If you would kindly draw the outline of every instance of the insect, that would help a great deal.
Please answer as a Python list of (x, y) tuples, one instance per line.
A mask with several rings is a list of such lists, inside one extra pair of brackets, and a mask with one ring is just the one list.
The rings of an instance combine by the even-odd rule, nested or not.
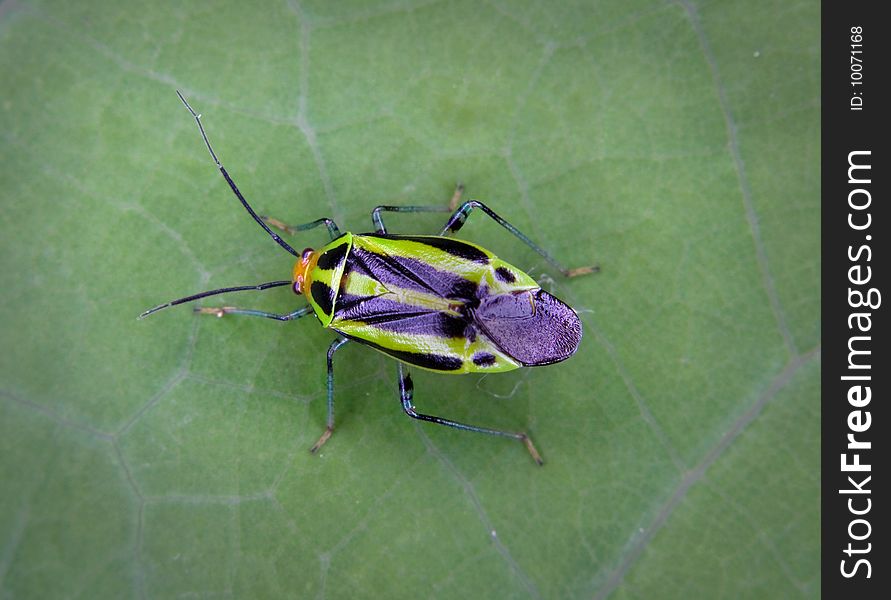
[[(413, 404), (413, 386), (409, 366), (450, 374), (503, 372), (523, 367), (547, 365), (564, 360), (576, 352), (582, 336), (582, 324), (573, 309), (541, 288), (530, 276), (476, 244), (448, 237), (463, 226), (471, 212), (478, 209), (501, 225), (568, 277), (592, 273), (597, 267), (566, 269), (520, 231), (481, 202), (472, 200), (459, 203), (463, 187), (459, 185), (449, 207), (425, 206), (377, 206), (371, 213), (376, 232), (365, 234), (342, 233), (332, 219), (324, 218), (294, 227), (256, 213), (240, 191), (210, 145), (199, 114), (194, 111), (179, 90), (177, 94), (195, 120), (208, 151), (227, 184), (249, 214), (279, 246), (297, 258), (290, 279), (206, 291), (161, 304), (140, 314), (141, 319), (165, 308), (224, 293), (288, 286), (299, 296), (303, 296), (309, 304), (286, 315), (229, 306), (195, 308), (195, 312), (219, 316), (233, 314), (287, 321), (314, 314), (323, 326), (339, 334), (327, 350), (327, 421), (325, 430), (309, 451), (315, 453), (330, 437), (334, 429), (334, 388), (333, 365), (336, 352), (351, 341), (366, 345), (397, 359), (398, 390), (404, 412), (413, 418), (464, 430), (521, 440), (536, 463), (544, 463), (528, 434), (477, 426), (417, 412)], [(439, 235), (389, 235), (383, 220), (383, 213), (452, 212)], [(289, 234), (322, 226), (326, 227), (332, 241), (317, 251), (310, 248), (298, 252), (272, 230), (272, 226)]]

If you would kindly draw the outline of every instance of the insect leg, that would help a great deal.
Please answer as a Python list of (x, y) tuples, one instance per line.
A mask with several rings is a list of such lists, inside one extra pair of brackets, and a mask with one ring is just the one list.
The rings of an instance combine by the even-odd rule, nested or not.
[(381, 214), (381, 211), (407, 213), (434, 212), (452, 212), (448, 207), (440, 206), (394, 206), (382, 205), (374, 208), (372, 212), (372, 219), (377, 233), (387, 233)]
[(336, 223), (331, 219), (327, 218), (322, 218), (308, 223), (297, 225), (288, 225), (281, 221), (261, 214), (260, 217), (268, 226), (274, 227), (287, 233), (293, 235), (300, 231), (304, 231), (312, 229), (321, 225), (325, 225), (327, 227), (331, 240), (338, 238), (341, 234), (340, 230)]
[(465, 202), (454, 212), (441, 231), (440, 235), (457, 232), (465, 223), (469, 215), (474, 209), (478, 208), (540, 255), (550, 264), (561, 272), (565, 277), (573, 277), (599, 271), (599, 266), (588, 266), (569, 269), (564, 267), (546, 251), (535, 243), (518, 229), (481, 202), (474, 200)]
[(413, 395), (413, 383), (410, 375), (400, 362), (398, 366), (399, 388), (401, 400), (404, 412), (412, 418), (417, 419), (464, 430), (512, 438), (522, 442), (534, 460), (539, 465), (543, 465), (543, 460), (527, 434), (523, 432), (511, 432), (465, 424), (435, 416), (417, 413), (412, 403)]
[(449, 210), (453, 212), (457, 209), (465, 188), (463, 183), (459, 182), (456, 186), (456, 188), (451, 199), (449, 203)]
[(375, 207), (372, 212), (372, 220), (377, 233), (387, 233), (381, 214), (382, 211), (393, 212), (413, 213), (424, 212), (453, 212), (456, 208), (464, 190), (464, 184), (458, 183), (451, 199), (448, 207), (434, 206), (393, 206), (383, 205)]
[(283, 321), (295, 320), (308, 314), (312, 314), (313, 310), (311, 306), (306, 306), (288, 314), (279, 314), (263, 311), (251, 309), (245, 309), (227, 306), (221, 307), (195, 307), (194, 312), (201, 314), (208, 314), (220, 318), (227, 314), (243, 315), (260, 317)]
[(333, 361), (334, 353), (350, 341), (345, 338), (339, 338), (332, 342), (327, 351), (327, 420), (326, 429), (315, 444), (310, 449), (311, 454), (317, 452), (322, 445), (328, 440), (333, 432), (334, 426), (334, 388)]

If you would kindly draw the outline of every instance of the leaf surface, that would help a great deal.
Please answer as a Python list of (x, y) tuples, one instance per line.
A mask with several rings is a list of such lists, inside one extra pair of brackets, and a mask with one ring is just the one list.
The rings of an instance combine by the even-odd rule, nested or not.
[[(128, 3), (7, 0), (0, 5), (1, 157), (3, 301), (0, 305), (0, 597), (515, 597), (519, 598), (812, 597), (819, 594), (819, 8), (809, 2), (430, 2)], [(200, 113), (220, 159), (258, 211), (294, 224), (329, 216), (351, 232), (371, 230), (369, 211), (377, 204), (446, 204), (457, 180), (570, 267), (599, 263), (601, 274), (568, 280), (482, 215), (473, 215), (461, 234), (529, 272), (580, 313), (586, 330), (578, 355), (559, 365), (485, 377), (415, 373), (415, 403), (422, 412), (531, 434), (548, 464), (537, 469), (519, 443), (410, 421), (397, 404), (395, 362), (351, 343), (336, 355), (337, 431), (317, 457), (307, 452), (325, 423), (325, 350), (333, 337), (310, 318), (287, 324), (245, 317), (199, 318), (182, 306), (136, 322), (137, 314), (159, 302), (207, 289), (287, 278), (293, 261), (252, 223), (217, 172), (174, 89), (180, 89)], [(203, 301), (286, 313), (301, 305), (287, 287)], [(388, 215), (393, 232), (434, 232), (444, 215)], [(290, 239), (297, 249), (325, 242), (320, 229)]]

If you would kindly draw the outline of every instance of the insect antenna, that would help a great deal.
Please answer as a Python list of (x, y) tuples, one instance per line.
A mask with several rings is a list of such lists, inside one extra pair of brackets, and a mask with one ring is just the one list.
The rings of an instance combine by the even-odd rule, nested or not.
[(269, 288), (287, 286), (291, 285), (293, 281), (287, 280), (276, 281), (268, 282), (256, 285), (231, 287), (223, 288), (207, 291), (177, 299), (157, 306), (146, 311), (139, 315), (138, 320), (143, 319), (165, 308), (189, 302), (210, 296), (231, 292), (254, 290), (264, 290)]
[(246, 200), (217, 157), (207, 137), (200, 119), (201, 115), (195, 112), (178, 89), (176, 92), (180, 99), (195, 119), (208, 150), (224, 178), (236, 196), (244, 207), (257, 223), (283, 248), (294, 256), (299, 258), (300, 254), (279, 236), (271, 230), (268, 226), (257, 214)]

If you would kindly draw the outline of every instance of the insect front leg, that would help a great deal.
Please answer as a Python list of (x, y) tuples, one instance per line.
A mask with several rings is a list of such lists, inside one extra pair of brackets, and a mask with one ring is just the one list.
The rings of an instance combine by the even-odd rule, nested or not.
[(220, 318), (228, 314), (243, 315), (260, 317), (282, 321), (287, 321), (294, 320), (313, 313), (313, 309), (308, 305), (291, 313), (283, 314), (279, 314), (263, 311), (251, 309), (245, 309), (228, 306), (222, 307), (195, 307), (194, 312), (200, 314), (207, 314)]
[(465, 223), (469, 215), (473, 210), (478, 208), (545, 259), (551, 265), (556, 268), (566, 277), (573, 277), (599, 271), (599, 266), (588, 266), (569, 269), (564, 267), (546, 251), (535, 243), (518, 229), (500, 216), (483, 203), (475, 200), (470, 200), (464, 202), (452, 215), (442, 229), (440, 235), (457, 232)]
[(323, 444), (331, 437), (334, 427), (334, 385), (333, 362), (334, 354), (351, 340), (344, 338), (339, 338), (332, 342), (327, 351), (327, 416), (326, 429), (315, 444), (310, 449), (310, 453), (316, 453)]
[(534, 460), (539, 465), (543, 465), (543, 460), (528, 435), (523, 432), (511, 432), (466, 424), (435, 416), (417, 413), (413, 404), (413, 383), (408, 369), (399, 362), (398, 367), (399, 392), (404, 412), (412, 418), (452, 427), (458, 429), (511, 438), (521, 441)]
[(329, 218), (321, 218), (308, 223), (296, 225), (288, 225), (277, 219), (260, 214), (260, 219), (270, 227), (274, 227), (291, 235), (293, 235), (300, 231), (310, 230), (322, 225), (325, 225), (329, 233), (330, 239), (333, 240), (341, 236), (341, 231), (335, 222)]

